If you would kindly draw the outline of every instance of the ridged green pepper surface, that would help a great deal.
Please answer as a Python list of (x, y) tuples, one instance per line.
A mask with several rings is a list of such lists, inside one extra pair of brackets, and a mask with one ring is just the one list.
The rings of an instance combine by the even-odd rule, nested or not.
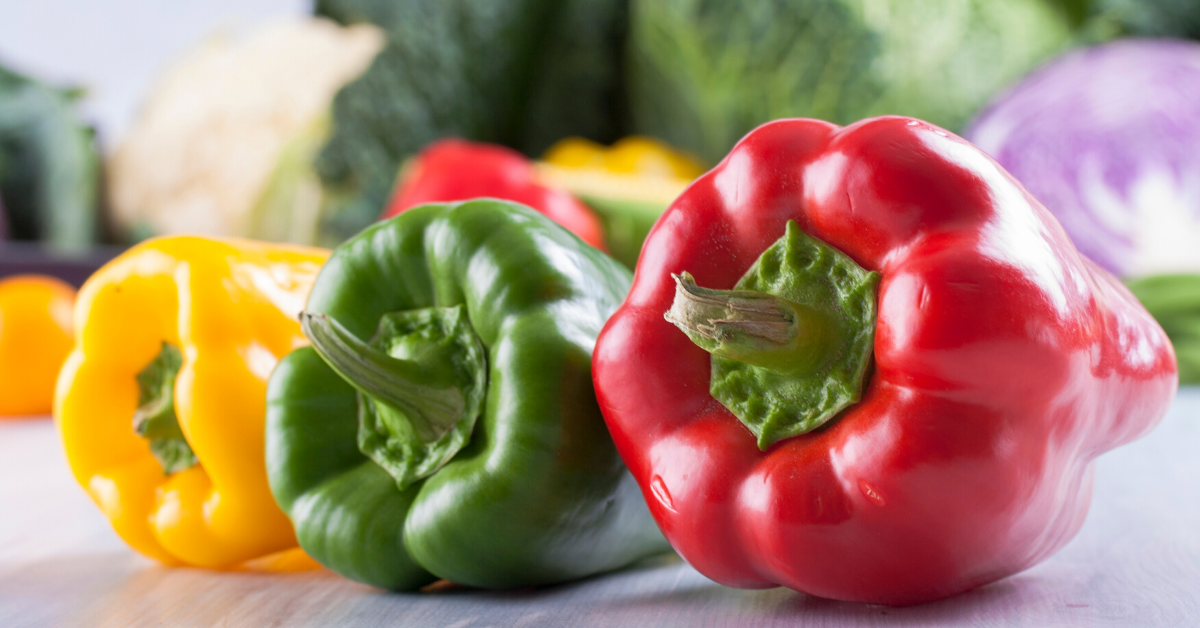
[(592, 385), (591, 356), (597, 333), (626, 295), (631, 280), (626, 269), (533, 210), (517, 204), (487, 199), (417, 208), (369, 228), (337, 249), (318, 277), (301, 321), (314, 346), (294, 350), (275, 369), (268, 390), (267, 466), (274, 496), (294, 523), (301, 546), (324, 565), (355, 580), (389, 589), (412, 590), (440, 578), (478, 587), (511, 588), (558, 582), (617, 568), (667, 548), (605, 428)]

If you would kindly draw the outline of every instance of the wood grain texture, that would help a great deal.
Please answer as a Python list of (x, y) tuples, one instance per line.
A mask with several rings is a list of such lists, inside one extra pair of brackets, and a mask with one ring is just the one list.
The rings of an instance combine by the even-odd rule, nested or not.
[(622, 572), (563, 586), (503, 593), (450, 588), (431, 593), (399, 594), (376, 591), (325, 572), (274, 575), (163, 568), (126, 550), (69, 474), (51, 421), (0, 422), (0, 627), (259, 626), (344, 627), (387, 626), (462, 628), (564, 626), (678, 627), (869, 626), (1200, 626), (1200, 388), (1184, 389), (1162, 426), (1146, 438), (1102, 457), (1098, 464), (1095, 500), (1084, 529), (1064, 550), (1041, 565), (1012, 578), (945, 601), (900, 609), (840, 603), (805, 596), (783, 589), (742, 592), (712, 583), (674, 557), (663, 557)]

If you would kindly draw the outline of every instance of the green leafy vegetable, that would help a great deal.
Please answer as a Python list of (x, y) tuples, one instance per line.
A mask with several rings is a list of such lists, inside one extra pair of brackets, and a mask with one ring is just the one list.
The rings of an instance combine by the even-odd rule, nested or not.
[(1073, 20), (1068, 1), (1018, 0), (995, 2), (991, 0), (784, 0), (744, 3), (703, 0), (631, 0), (629, 87), (634, 128), (715, 162), (752, 127), (775, 118), (800, 116), (820, 118), (844, 124), (866, 117), (885, 114), (911, 115), (956, 130), (996, 91), (1071, 42)]
[(1095, 21), (1114, 26), (1121, 34), (1154, 37), (1181, 37), (1200, 39), (1200, 3), (1195, 0), (1093, 0), (1091, 3)]
[(93, 132), (79, 118), (74, 109), (79, 91), (52, 88), (0, 66), (0, 194), (4, 198), (11, 238), (25, 240), (44, 240), (61, 249), (83, 250), (97, 239), (99, 228), (97, 196), (99, 159), (93, 145)]
[(316, 168), (326, 187), (340, 202), (332, 208), (329, 229), (347, 237), (377, 218), (393, 186), (401, 162), (435, 139), (450, 136), (505, 144), (535, 156), (564, 136), (577, 135), (603, 142), (615, 140), (621, 134), (622, 102), (620, 67), (627, 17), (623, 0), (448, 0), (437, 2), (378, 0), (318, 0), (315, 12), (346, 24), (369, 21), (389, 31), (389, 41), (363, 76), (343, 89), (334, 101), (332, 137), (317, 159)]

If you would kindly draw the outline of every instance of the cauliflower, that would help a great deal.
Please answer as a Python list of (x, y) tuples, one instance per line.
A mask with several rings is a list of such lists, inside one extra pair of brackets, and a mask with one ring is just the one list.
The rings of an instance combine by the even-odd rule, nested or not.
[(115, 226), (128, 237), (184, 232), (309, 243), (317, 242), (323, 191), (311, 168), (312, 158), (327, 137), (330, 106), (337, 91), (364, 71), (384, 44), (385, 33), (371, 25), (340, 26), (321, 17), (272, 24), (240, 42), (222, 38), (210, 39), (171, 67), (149, 97), (135, 126), (118, 147), (107, 164), (108, 188)]

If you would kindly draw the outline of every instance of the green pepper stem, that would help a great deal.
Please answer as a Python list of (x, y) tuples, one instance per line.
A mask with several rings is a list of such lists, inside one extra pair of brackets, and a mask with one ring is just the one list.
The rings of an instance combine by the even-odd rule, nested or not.
[(466, 401), (461, 390), (453, 386), (434, 386), (418, 383), (422, 378), (422, 365), (415, 361), (393, 357), (368, 345), (324, 313), (300, 312), (301, 330), (324, 360), (349, 383), (363, 394), (400, 411), (406, 416), (420, 440), (429, 443), (436, 441), (455, 427), (464, 414)]

